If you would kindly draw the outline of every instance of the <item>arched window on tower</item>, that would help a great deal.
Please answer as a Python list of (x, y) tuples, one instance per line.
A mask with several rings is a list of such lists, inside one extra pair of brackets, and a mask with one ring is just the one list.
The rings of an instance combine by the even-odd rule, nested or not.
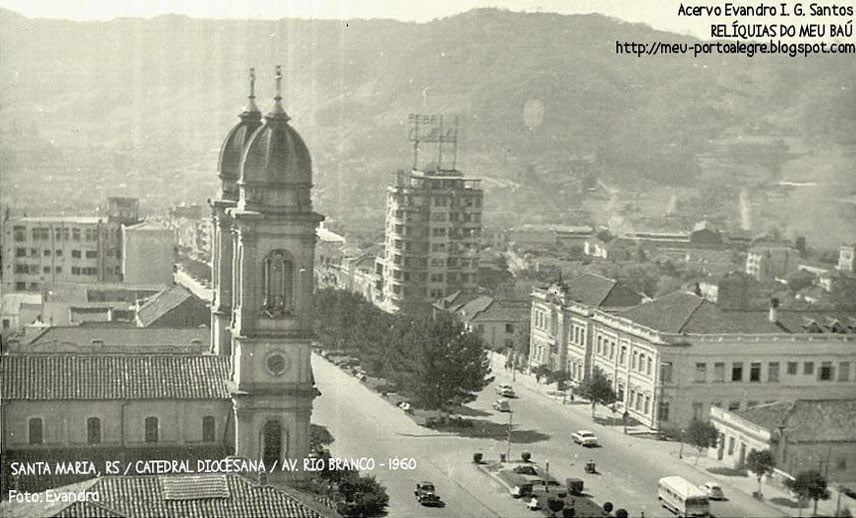
[(275, 420), (268, 420), (263, 427), (263, 452), (262, 459), (266, 468), (269, 469), (276, 461), (277, 463), (282, 459), (283, 439), (282, 426), (280, 422)]
[(263, 261), (263, 282), (264, 294), (263, 309), (266, 315), (271, 318), (278, 318), (287, 314), (292, 310), (293, 302), (293, 264), (288, 253), (282, 250), (276, 250), (269, 253)]

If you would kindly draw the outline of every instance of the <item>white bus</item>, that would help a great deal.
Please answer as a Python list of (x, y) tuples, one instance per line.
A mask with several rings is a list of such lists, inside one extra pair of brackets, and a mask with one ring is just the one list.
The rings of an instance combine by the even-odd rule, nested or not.
[(708, 497), (700, 488), (680, 476), (668, 476), (660, 479), (658, 485), (658, 498), (664, 507), (680, 517), (710, 517), (710, 507)]

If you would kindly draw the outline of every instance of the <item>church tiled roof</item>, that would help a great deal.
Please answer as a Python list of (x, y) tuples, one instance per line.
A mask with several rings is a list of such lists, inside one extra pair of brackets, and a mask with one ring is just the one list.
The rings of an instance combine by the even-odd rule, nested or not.
[[(336, 514), (318, 504), (309, 505), (304, 498), (298, 498), (289, 491), (269, 486), (261, 486), (236, 474), (208, 474), (204, 475), (131, 476), (103, 477), (53, 490), (58, 491), (76, 491), (85, 490), (91, 494), (97, 494), (98, 500), (93, 497), (87, 502), (67, 503), (46, 503), (47, 498), (41, 498), (36, 502), (5, 502), (0, 505), (0, 515), (12, 517), (21, 516), (99, 518), (105, 517), (152, 518), (158, 517), (207, 516), (221, 518), (246, 518), (266, 516), (288, 518), (320, 518)], [(171, 497), (168, 488), (179, 485), (183, 488), (180, 498)]]
[(2, 393), (5, 400), (96, 400), (131, 399), (229, 399), (226, 383), (230, 376), (230, 358), (211, 355), (130, 355), (56, 354), (4, 355), (2, 363)]

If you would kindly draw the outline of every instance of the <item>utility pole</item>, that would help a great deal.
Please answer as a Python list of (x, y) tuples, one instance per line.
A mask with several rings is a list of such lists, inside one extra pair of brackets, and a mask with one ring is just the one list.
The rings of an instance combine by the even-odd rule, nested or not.
[(510, 456), (511, 440), (513, 421), (512, 423), (513, 411), (509, 411), (509, 416), (508, 429), (507, 440), (506, 461), (510, 461)]

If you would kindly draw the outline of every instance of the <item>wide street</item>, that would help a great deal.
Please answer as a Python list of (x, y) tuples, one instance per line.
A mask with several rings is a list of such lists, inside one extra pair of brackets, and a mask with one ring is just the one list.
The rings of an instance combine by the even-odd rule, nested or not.
[[(507, 448), (506, 433), (509, 415), (493, 411), (490, 404), (497, 399), (492, 385), (485, 389), (476, 401), (468, 405), (472, 410), (470, 418), (485, 424), (496, 432), (489, 438), (443, 433), (420, 427), (402, 412), (371, 391), (355, 378), (314, 354), (312, 361), (317, 385), (323, 394), (315, 402), (312, 421), (317, 424), (327, 426), (335, 439), (330, 451), (337, 457), (369, 457), (375, 459), (376, 469), (371, 472), (386, 487), (390, 496), (389, 517), (453, 516), (467, 517), (482, 516), (535, 516), (519, 501), (511, 498), (503, 487), (472, 464), (472, 453), (483, 452), (486, 459), (497, 459)], [(656, 495), (656, 481), (662, 476), (679, 475), (697, 484), (713, 479), (677, 458), (678, 444), (624, 435), (620, 427), (609, 427), (592, 424), (589, 406), (560, 404), (519, 384), (513, 384), (519, 397), (511, 400), (514, 423), (510, 456), (517, 459), (522, 451), (530, 451), (533, 460), (545, 466), (548, 461), (550, 473), (558, 479), (577, 477), (584, 479), (587, 493), (599, 504), (609, 501), (630, 511), (630, 516), (668, 517), (673, 515), (660, 507)], [(710, 503), (713, 516), (783, 516), (735, 488), (724, 485), (727, 501)], [(422, 479), (433, 481), (447, 506), (443, 508), (425, 508), (416, 503), (413, 493), (415, 483)], [(597, 434), (603, 447), (586, 449), (571, 443), (570, 434), (578, 429), (589, 429)], [(414, 458), (416, 470), (390, 470), (388, 458)], [(588, 458), (596, 461), (599, 474), (584, 474), (582, 467)], [(511, 381), (505, 371), (494, 371), (498, 383)], [(695, 451), (685, 446), (684, 453), (694, 455)]]

